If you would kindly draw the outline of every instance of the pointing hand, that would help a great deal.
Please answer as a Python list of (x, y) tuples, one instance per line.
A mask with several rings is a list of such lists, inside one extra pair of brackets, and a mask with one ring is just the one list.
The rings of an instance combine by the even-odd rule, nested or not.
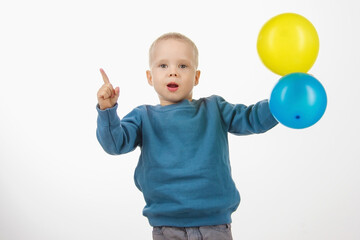
[(120, 91), (119, 87), (113, 88), (112, 84), (110, 82), (108, 77), (103, 69), (101, 68), (100, 70), (103, 80), (104, 83), (99, 90), (97, 94), (98, 101), (100, 109), (103, 110), (113, 107), (116, 104), (119, 97), (119, 93)]

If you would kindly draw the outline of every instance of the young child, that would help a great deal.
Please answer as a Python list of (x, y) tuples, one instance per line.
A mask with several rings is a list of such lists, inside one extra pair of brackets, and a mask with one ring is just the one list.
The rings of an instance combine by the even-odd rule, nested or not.
[(243, 135), (266, 132), (277, 124), (269, 109), (268, 101), (264, 100), (248, 107), (241, 104), (233, 105), (216, 95), (196, 100), (192, 99), (193, 87), (199, 84), (200, 72), (198, 68), (198, 50), (194, 43), (184, 35), (176, 33), (169, 33), (160, 37), (151, 45), (149, 53), (149, 63), (150, 69), (146, 72), (148, 83), (153, 86), (159, 97), (160, 105), (144, 105), (136, 108), (120, 120), (117, 114), (117, 102), (119, 95), (119, 88), (113, 88), (105, 72), (101, 69), (104, 84), (97, 93), (98, 103), (97, 138), (104, 150), (110, 154), (125, 154), (140, 146), (141, 152), (134, 178), (137, 188), (143, 193), (146, 204), (143, 211), (153, 229), (153, 240), (174, 239), (204, 239), (225, 240), (232, 239), (230, 226), (232, 213), (238, 208), (240, 197), (232, 177), (229, 159), (228, 132), (238, 135)]

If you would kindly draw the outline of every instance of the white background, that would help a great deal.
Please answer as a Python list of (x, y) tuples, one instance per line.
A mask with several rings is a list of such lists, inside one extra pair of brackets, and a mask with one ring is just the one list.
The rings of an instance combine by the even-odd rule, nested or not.
[(256, 239), (360, 240), (360, 188), (359, 119), (358, 106), (360, 54), (360, 6), (355, 0), (310, 0), (196, 1), (192, 0), (174, 1), (165, 0), (141, 1), (69, 1), (12, 0), (0, 3), (0, 232), (0, 240), (44, 240), (151, 239), (151, 228), (142, 213), (144, 202), (142, 195), (134, 186), (133, 175), (140, 150), (121, 156), (108, 156), (101, 148), (96, 139), (96, 92), (103, 82), (98, 68), (103, 67), (114, 85), (121, 88), (118, 114), (123, 116), (136, 106), (143, 104), (158, 104), (157, 96), (146, 80), (148, 49), (153, 40), (163, 33), (174, 31), (184, 33), (197, 44), (200, 52), (201, 83), (194, 89), (194, 99), (218, 93), (231, 103), (251, 104), (268, 97), (279, 78), (262, 65), (256, 50), (256, 38), (263, 24), (273, 16), (286, 12), (297, 12), (309, 19), (317, 29), (320, 39), (320, 50), (318, 58), (310, 72), (323, 83), (328, 95), (328, 107), (324, 116), (315, 126), (302, 130), (294, 130), (280, 125), (264, 135), (241, 137), (230, 136), (231, 157), (233, 176), (242, 197), (240, 207), (233, 215), (233, 239)]

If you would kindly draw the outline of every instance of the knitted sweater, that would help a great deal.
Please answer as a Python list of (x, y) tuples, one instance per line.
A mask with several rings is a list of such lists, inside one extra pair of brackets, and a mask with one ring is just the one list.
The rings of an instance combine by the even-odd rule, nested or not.
[(117, 114), (117, 105), (103, 111), (98, 108), (97, 135), (98, 140), (105, 151), (110, 154), (124, 154), (140, 146), (141, 152), (138, 164), (136, 168), (134, 178), (137, 188), (143, 193), (146, 205), (142, 212), (148, 219), (151, 226), (167, 226), (186, 227), (225, 224), (231, 222), (231, 215), (237, 208), (240, 202), (240, 196), (232, 178), (229, 159), (228, 132), (238, 135), (245, 135), (265, 132), (277, 124), (269, 109), (268, 100), (261, 101), (254, 105), (248, 106), (240, 104), (235, 105), (227, 102), (218, 95), (191, 101), (184, 100), (176, 104), (164, 106), (158, 105), (154, 106), (144, 105), (136, 108), (120, 120)]

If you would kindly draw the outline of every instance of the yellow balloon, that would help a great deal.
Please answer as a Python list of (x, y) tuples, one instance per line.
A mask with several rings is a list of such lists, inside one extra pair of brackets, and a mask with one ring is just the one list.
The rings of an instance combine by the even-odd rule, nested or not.
[(292, 13), (284, 13), (274, 17), (267, 22), (265, 24), (260, 31), (257, 42), (257, 49), (260, 57), (265, 66), (275, 73), (283, 76), (295, 72), (308, 72), (313, 65), (317, 57), (319, 49), (319, 40), (317, 32), (311, 22), (304, 17), (300, 15)]

